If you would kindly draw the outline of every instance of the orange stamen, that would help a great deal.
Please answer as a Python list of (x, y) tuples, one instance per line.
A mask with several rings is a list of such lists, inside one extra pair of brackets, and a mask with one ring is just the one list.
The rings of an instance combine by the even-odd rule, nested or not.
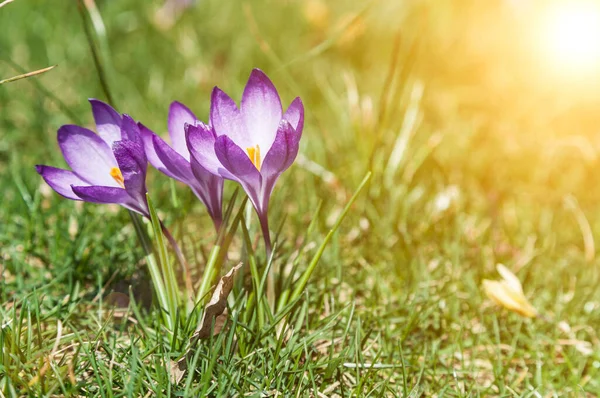
[(110, 174), (112, 178), (123, 188), (125, 188), (124, 183), (124, 179), (120, 170), (118, 167), (113, 167), (112, 169), (111, 167)]
[(261, 160), (260, 149), (259, 145), (255, 145), (255, 147), (250, 147), (246, 148), (247, 153), (251, 161), (257, 169), (258, 170), (260, 171), (261, 165)]

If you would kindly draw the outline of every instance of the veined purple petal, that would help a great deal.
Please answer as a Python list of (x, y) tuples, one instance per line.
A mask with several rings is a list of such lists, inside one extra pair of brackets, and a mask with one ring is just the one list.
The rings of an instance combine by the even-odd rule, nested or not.
[(269, 201), (278, 178), (293, 162), (297, 155), (299, 147), (299, 142), (301, 135), (301, 131), (297, 132), (288, 121), (282, 119), (275, 140), (269, 152), (265, 158), (261, 170), (261, 174), (263, 178), (260, 195), (261, 208), (257, 210), (263, 230), (268, 229), (267, 218), (267, 214)]
[(211, 99), (210, 120), (210, 124), (217, 136), (226, 135), (230, 137), (236, 144), (244, 148), (256, 145), (248, 134), (241, 114), (235, 102), (225, 93), (216, 86), (212, 92)]
[[(215, 152), (215, 141), (216, 139), (214, 131), (208, 126), (201, 122), (200, 122), (195, 125), (186, 125), (186, 135), (187, 143), (192, 159), (198, 161), (196, 162), (209, 172), (216, 175), (221, 175), (225, 178), (232, 179), (234, 178), (224, 169)], [(224, 175), (221, 171), (225, 171)]]
[(278, 176), (291, 166), (297, 155), (299, 148), (299, 143), (301, 136), (301, 132), (297, 132), (287, 120), (282, 119), (279, 125), (276, 137), (270, 150), (265, 157), (261, 170), (261, 175), (265, 178), (271, 178), (274, 176)]
[(154, 147), (154, 141), (153, 137), (157, 135), (142, 124), (138, 123), (144, 148), (144, 151), (150, 164), (158, 170), (168, 176), (172, 178), (176, 178), (166, 167), (162, 161), (159, 157)]
[(109, 146), (98, 135), (87, 129), (74, 125), (66, 125), (59, 128), (57, 136), (59, 145), (67, 163), (78, 176), (89, 184), (94, 185), (118, 186), (117, 182), (112, 178), (110, 173), (112, 168), (117, 167), (117, 162)]
[(176, 101), (170, 104), (168, 119), (168, 129), (173, 149), (180, 154), (184, 158), (189, 161), (190, 156), (186, 141), (185, 125), (187, 124), (194, 125), (197, 119), (193, 112), (180, 102)]
[(51, 188), (63, 197), (74, 200), (82, 200), (71, 190), (71, 185), (87, 185), (87, 183), (81, 179), (74, 173), (71, 171), (43, 165), (36, 165), (36, 170)]
[(122, 204), (131, 201), (131, 197), (128, 195), (126, 190), (122, 188), (109, 187), (105, 186), (80, 186), (72, 185), (73, 192), (83, 200), (88, 202), (110, 204), (110, 203), (117, 204)]
[(123, 179), (125, 189), (131, 200), (123, 205), (128, 208), (139, 212), (144, 215), (148, 215), (149, 213), (146, 196), (146, 187), (145, 183), (147, 167), (147, 159), (141, 144), (130, 140), (122, 140), (114, 143), (113, 148)]
[(260, 184), (260, 173), (248, 157), (247, 153), (243, 150), (227, 136), (221, 136), (216, 139), (214, 148), (217, 158), (225, 169), (238, 179), (242, 179), (254, 181), (258, 184)]
[(257, 145), (260, 147), (261, 152), (266, 153), (268, 152), (274, 140), (277, 131), (278, 125), (282, 117), (282, 107), (280, 99), (276, 89), (268, 77), (260, 69), (254, 69), (251, 73), (243, 93), (241, 104), (241, 114), (249, 137), (252, 142), (235, 142), (239, 145), (243, 145), (243, 149)]
[(127, 208), (143, 215), (149, 217), (149, 212), (145, 209), (141, 208), (137, 202), (129, 195), (125, 189), (112, 187), (100, 186), (77, 186), (73, 185), (72, 188), (73, 192), (83, 200), (87, 202), (103, 204), (119, 204)]
[(246, 153), (227, 136), (221, 136), (216, 139), (215, 146), (215, 152), (223, 167), (219, 171), (222, 175), (227, 172), (232, 176), (224, 178), (230, 178), (240, 183), (244, 189), (256, 209), (260, 213), (264, 207), (261, 198), (262, 177), (260, 173), (251, 161)]
[(212, 174), (205, 169), (192, 157), (190, 164), (194, 175), (196, 179), (190, 186), (192, 190), (201, 201), (205, 204), (210, 215), (214, 222), (217, 229), (218, 229), (222, 221), (222, 201), (224, 180), (220, 176)]
[(113, 142), (121, 139), (121, 116), (109, 105), (101, 101), (94, 99), (89, 99), (96, 125), (97, 132), (100, 136), (110, 147)]
[[(203, 186), (210, 186), (214, 181), (218, 180), (222, 181), (224, 179), (218, 174), (211, 173), (207, 170), (192, 156), (190, 161), (190, 165), (191, 169), (196, 181), (197, 181)], [(214, 176), (217, 179), (213, 179)]]
[(137, 123), (127, 114), (123, 114), (123, 117), (121, 125), (121, 140), (130, 140), (136, 142), (140, 144), (142, 143), (140, 129)]
[(120, 171), (122, 175), (125, 189), (129, 192), (129, 194), (139, 200), (143, 198), (145, 204), (145, 192), (146, 194), (145, 180), (147, 168), (147, 159), (142, 146), (138, 143), (130, 140), (116, 141), (113, 145), (113, 151), (119, 166)]
[(188, 161), (172, 148), (165, 143), (161, 138), (154, 134), (153, 141), (154, 149), (158, 157), (168, 171), (172, 174), (174, 178), (185, 183), (188, 183), (194, 179), (189, 161)]
[(301, 133), (303, 129), (304, 123), (304, 109), (303, 104), (299, 96), (292, 101), (292, 102), (283, 116), (283, 119), (287, 120), (297, 132)]

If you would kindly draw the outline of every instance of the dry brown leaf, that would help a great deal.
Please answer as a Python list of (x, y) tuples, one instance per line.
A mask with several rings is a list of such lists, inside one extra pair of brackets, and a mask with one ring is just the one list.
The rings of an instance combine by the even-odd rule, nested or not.
[(187, 355), (177, 361), (170, 361), (170, 366), (169, 371), (171, 378), (172, 383), (175, 385), (179, 384), (179, 383), (183, 378), (187, 369)]
[(212, 295), (211, 299), (205, 307), (202, 319), (192, 338), (193, 341), (210, 337), (211, 328), (213, 324), (213, 318), (215, 321), (213, 335), (218, 334), (224, 325), (227, 315), (226, 311), (227, 303), (227, 298), (233, 287), (233, 281), (235, 276), (242, 266), (241, 262), (220, 279)]

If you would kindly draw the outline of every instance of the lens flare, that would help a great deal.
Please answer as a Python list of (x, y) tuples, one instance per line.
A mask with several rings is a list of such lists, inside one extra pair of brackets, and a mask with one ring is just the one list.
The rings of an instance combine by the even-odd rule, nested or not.
[(581, 72), (585, 70), (597, 70), (600, 66), (600, 5), (598, 1), (588, 1), (566, 0), (551, 5), (546, 11), (542, 19), (543, 45), (550, 59), (560, 68)]

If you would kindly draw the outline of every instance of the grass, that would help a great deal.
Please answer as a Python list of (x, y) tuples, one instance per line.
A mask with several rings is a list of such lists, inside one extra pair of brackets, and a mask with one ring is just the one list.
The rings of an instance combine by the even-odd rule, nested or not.
[[(300, 158), (278, 183), (270, 208), (272, 230), (279, 231), (273, 264), (298, 279), (327, 237), (330, 241), (295, 304), (283, 310), (284, 323), (252, 308), (251, 293), (261, 282), (247, 269), (237, 280), (229, 302), (229, 327), (190, 352), (184, 378), (177, 384), (171, 382), (168, 365), (187, 353), (186, 342), (196, 325), (188, 322), (172, 337), (153, 301), (142, 248), (125, 209), (66, 201), (48, 189), (35, 172), (34, 164), (63, 165), (55, 137), (58, 126), (68, 123), (91, 125), (87, 97), (105, 99), (75, 2), (15, 1), (0, 8), (0, 80), (57, 64), (49, 73), (0, 85), (0, 396), (444, 396), (595, 396), (600, 394), (600, 265), (594, 243), (600, 233), (599, 186), (594, 181), (600, 160), (597, 78), (581, 82), (556, 76), (527, 50), (526, 29), (506, 4), (471, 0), (398, 2), (372, 1), (202, 1), (181, 15), (172, 27), (159, 27), (155, 21), (160, 2), (97, 1), (105, 33), (95, 19), (93, 29), (115, 105), (160, 133), (166, 130), (166, 110), (172, 99), (184, 102), (206, 120), (211, 86), (218, 85), (238, 99), (250, 69), (260, 66), (274, 81), (286, 104), (299, 94), (308, 110)], [(209, 217), (190, 191), (151, 170), (148, 186), (155, 208), (180, 243), (199, 281), (215, 238)], [(495, 263), (507, 264), (523, 283), (526, 296), (545, 317), (526, 319), (493, 305), (481, 292), (482, 279), (497, 279)], [(265, 263), (257, 220), (243, 223), (231, 245), (229, 267), (237, 261), (255, 261), (262, 271)], [(368, 171), (373, 174), (335, 234), (327, 234)], [(278, 274), (281, 286), (292, 280)]]

